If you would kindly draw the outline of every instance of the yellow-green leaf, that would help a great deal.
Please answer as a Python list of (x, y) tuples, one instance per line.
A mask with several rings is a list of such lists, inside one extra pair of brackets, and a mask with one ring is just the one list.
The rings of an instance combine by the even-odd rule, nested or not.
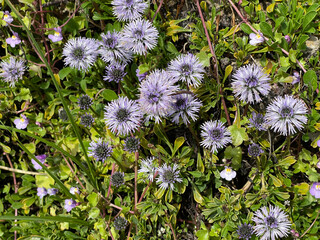
[(272, 178), (273, 184), (277, 187), (283, 186), (282, 185), (282, 181), (278, 178), (270, 174), (271, 180)]

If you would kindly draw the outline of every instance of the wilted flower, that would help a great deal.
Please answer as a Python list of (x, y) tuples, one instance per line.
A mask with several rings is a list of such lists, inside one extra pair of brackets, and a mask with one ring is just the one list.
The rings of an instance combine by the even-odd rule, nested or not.
[(292, 83), (293, 84), (299, 83), (301, 78), (300, 77), (300, 76), (299, 72), (295, 71), (293, 73), (292, 80), (293, 78)]
[(140, 84), (140, 97), (139, 101), (142, 112), (148, 115), (147, 119), (155, 118), (156, 123), (161, 122), (161, 117), (165, 117), (168, 113), (171, 107), (173, 100), (172, 94), (178, 90), (178, 87), (174, 85), (175, 81), (168, 75), (166, 71), (162, 70), (155, 70), (149, 74), (145, 80)]
[(178, 125), (181, 118), (185, 124), (187, 125), (189, 122), (189, 116), (193, 121), (197, 121), (198, 113), (202, 104), (201, 102), (190, 94), (178, 94), (180, 95), (176, 95), (172, 96), (173, 100), (171, 104), (171, 109), (168, 114), (172, 117), (172, 121)]
[(138, 138), (129, 136), (125, 139), (125, 143), (124, 150), (129, 152), (132, 153), (137, 152), (140, 147), (140, 142)]
[(182, 81), (186, 83), (188, 84), (186, 85), (194, 85), (192, 86), (197, 87), (201, 84), (202, 78), (203, 80), (204, 67), (200, 62), (198, 58), (192, 54), (188, 53), (190, 54), (182, 55), (178, 56), (177, 58), (171, 61), (169, 66), (168, 68), (168, 72), (172, 77), (176, 79), (176, 81)]
[(270, 205), (269, 210), (265, 207), (260, 208), (262, 209), (257, 210), (252, 219), (256, 224), (257, 225), (253, 227), (255, 232), (257, 236), (263, 236), (259, 239), (264, 240), (270, 240), (268, 239), (275, 240), (276, 238), (280, 238), (288, 236), (290, 229), (291, 224), (286, 213), (277, 206), (274, 206), (276, 207)]
[[(39, 155), (35, 156), (43, 165), (47, 156), (46, 155), (46, 154), (41, 154), (43, 155)], [(33, 166), (36, 170), (40, 170), (42, 169), (41, 165), (37, 163), (33, 158), (31, 161), (33, 165)]]
[(225, 167), (225, 169), (224, 170), (220, 172), (220, 177), (227, 180), (227, 181), (231, 181), (232, 179), (236, 177), (236, 171), (232, 170), (232, 168), (230, 167)]
[(37, 197), (38, 195), (41, 199), (42, 198), (47, 195), (47, 193), (46, 188), (42, 187), (38, 187), (37, 190)]
[(141, 161), (140, 170), (139, 168), (138, 173), (142, 173), (147, 176), (147, 178), (151, 181), (153, 181), (154, 174), (156, 173), (158, 164), (157, 163), (156, 159), (154, 157), (150, 157), (143, 160)]
[(76, 201), (72, 199), (67, 199), (66, 198), (64, 207), (67, 212), (70, 212), (76, 205)]
[(0, 64), (1, 69), (0, 76), (5, 82), (9, 83), (10, 87), (14, 87), (16, 83), (20, 78), (21, 80), (25, 70), (25, 62), (22, 60), (17, 60), (16, 58), (12, 57), (10, 57), (9, 61), (2, 61)]
[(81, 116), (80, 123), (80, 124), (85, 126), (86, 127), (92, 127), (90, 126), (94, 123), (94, 119), (91, 114), (87, 113), (85, 113), (85, 114)]
[(243, 239), (248, 240), (250, 239), (253, 233), (253, 228), (251, 224), (244, 223), (239, 226), (237, 230), (237, 234), (239, 235), (239, 239)]
[(55, 30), (54, 34), (49, 34), (48, 37), (52, 42), (58, 42), (62, 40), (63, 38), (62, 33), (61, 35), (62, 30), (59, 26), (58, 28), (54, 28), (54, 32)]
[(158, 172), (159, 174), (157, 181), (157, 183), (160, 183), (160, 188), (165, 189), (167, 189), (169, 186), (172, 191), (174, 188), (174, 184), (178, 182), (182, 182), (182, 180), (179, 176), (179, 174), (178, 165), (176, 164), (173, 165), (173, 167), (169, 166), (166, 164), (165, 163), (162, 167), (158, 168)]
[(69, 65), (73, 68), (86, 71), (94, 64), (98, 55), (98, 49), (100, 45), (95, 39), (83, 38), (84, 37), (80, 37), (72, 39), (71, 39), (65, 44), (62, 55), (65, 57), (64, 62), (65, 60), (65, 65)]
[(259, 33), (257, 34), (253, 33), (252, 32), (249, 36), (250, 39), (249, 44), (255, 46), (259, 44), (259, 43), (263, 43), (265, 39), (264, 39), (263, 35), (259, 30)]
[(124, 177), (124, 173), (122, 172), (115, 172), (111, 175), (110, 180), (112, 185), (116, 187), (119, 187), (125, 183)]
[(114, 223), (114, 227), (115, 229), (121, 231), (119, 230), (124, 230), (126, 228), (128, 221), (124, 218), (119, 216), (115, 218)]
[(14, 32), (13, 30), (12, 32), (13, 34), (11, 38), (7, 38), (6, 41), (6, 43), (10, 45), (10, 46), (14, 48), (15, 46), (21, 43), (21, 39), (19, 37), (18, 33)]
[(80, 193), (79, 189), (75, 187), (71, 187), (70, 190), (71, 195), (72, 194), (77, 194), (75, 193), (79, 194), (80, 194)]
[[(3, 20), (7, 23), (11, 23), (13, 21), (13, 17), (10, 15), (9, 11), (5, 11), (3, 16)], [(6, 26), (9, 24), (4, 25)]]
[(22, 118), (16, 119), (14, 120), (14, 124), (15, 124), (17, 129), (23, 129), (27, 128), (28, 123), (29, 125), (29, 120), (26, 116), (22, 114), (21, 117)]
[(111, 156), (112, 151), (113, 151), (111, 146), (106, 142), (105, 143), (102, 139), (98, 139), (98, 141), (96, 142), (92, 141), (89, 148), (88, 155), (93, 157), (97, 160), (95, 161), (100, 161), (104, 162), (109, 156)]
[(294, 98), (294, 97), (286, 95), (285, 97), (278, 96), (273, 100), (271, 104), (269, 104), (267, 108), (266, 117), (268, 124), (273, 130), (285, 136), (296, 133), (296, 129), (301, 130), (303, 129), (303, 125), (308, 121), (306, 116), (307, 112), (307, 108), (305, 104), (302, 100)]
[(252, 112), (252, 118), (249, 119), (250, 122), (249, 127), (255, 127), (257, 130), (262, 131), (266, 131), (268, 126), (267, 125), (267, 124), (263, 115), (259, 113), (257, 114), (254, 112)]
[(118, 83), (123, 80), (123, 79), (127, 73), (125, 71), (126, 64), (122, 64), (118, 62), (114, 62), (106, 66), (106, 74), (103, 78), (103, 80), (107, 81), (112, 82), (112, 81)]
[(56, 195), (58, 193), (58, 189), (54, 188), (49, 188), (51, 189), (47, 189), (47, 193), (51, 196)]
[(78, 103), (81, 110), (88, 110), (93, 103), (92, 99), (87, 95), (84, 95), (78, 98)]
[(313, 183), (310, 189), (310, 194), (316, 198), (318, 198), (316, 199), (320, 198), (320, 182), (316, 182), (314, 183)]
[(258, 157), (261, 153), (262, 155), (263, 151), (258, 144), (255, 143), (251, 144), (248, 148), (248, 152), (249, 156), (254, 157)]
[(111, 4), (113, 5), (113, 12), (117, 19), (121, 21), (131, 21), (141, 17), (142, 15), (145, 11), (148, 6), (148, 4), (142, 0), (113, 0)]
[(143, 81), (146, 77), (148, 74), (148, 72), (147, 72), (140, 74), (140, 71), (138, 67), (136, 70), (136, 75), (138, 78), (139, 82)]
[(121, 33), (121, 37), (120, 41), (123, 46), (127, 49), (139, 55), (143, 55), (147, 53), (147, 50), (151, 50), (152, 49), (156, 46), (158, 37), (158, 32), (156, 28), (152, 26), (152, 24), (147, 20), (142, 19), (138, 19), (128, 23), (124, 28)]
[(142, 115), (140, 111), (138, 103), (136, 101), (130, 100), (126, 97), (120, 97), (116, 100), (114, 100), (105, 107), (105, 119), (106, 123), (111, 131), (115, 134), (126, 135), (135, 131), (139, 127), (141, 119), (142, 119)]
[(131, 61), (132, 57), (132, 52), (127, 50), (124, 46), (120, 44), (119, 40), (120, 34), (117, 32), (112, 32), (108, 31), (106, 34), (102, 33), (101, 36), (102, 37), (101, 48), (99, 49), (99, 53), (101, 57), (104, 62), (122, 62), (126, 63)]
[(250, 103), (254, 103), (262, 101), (260, 95), (267, 96), (271, 88), (269, 83), (270, 79), (269, 77), (263, 70), (260, 66), (256, 65), (247, 65), (238, 69), (233, 76), (232, 88), (234, 93), (236, 97), (238, 97), (242, 100)]
[(213, 153), (217, 152), (217, 149), (223, 148), (223, 147), (232, 142), (231, 139), (229, 130), (228, 130), (220, 120), (216, 121), (211, 120), (204, 123), (201, 127), (202, 130), (201, 133), (202, 138), (204, 139), (200, 144), (206, 148), (211, 149), (209, 150)]

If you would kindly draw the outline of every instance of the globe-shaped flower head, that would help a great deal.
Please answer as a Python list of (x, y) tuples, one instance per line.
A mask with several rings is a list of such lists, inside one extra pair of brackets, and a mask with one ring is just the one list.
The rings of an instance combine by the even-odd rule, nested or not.
[(254, 126), (257, 130), (262, 131), (266, 131), (268, 126), (267, 125), (266, 121), (263, 115), (259, 113), (257, 114), (254, 112), (252, 112), (252, 118), (249, 119), (250, 122), (249, 127), (253, 128)]
[(147, 49), (150, 50), (152, 49), (156, 46), (158, 37), (158, 32), (156, 28), (152, 26), (152, 24), (147, 20), (142, 19), (138, 19), (128, 23), (124, 28), (121, 33), (121, 37), (120, 41), (122, 45), (126, 47), (126, 49), (130, 50), (135, 53), (139, 55), (143, 55), (147, 53)]
[(181, 55), (176, 58), (177, 59), (172, 60), (168, 68), (168, 73), (178, 81), (182, 81), (187, 83), (189, 85), (194, 85), (192, 86), (197, 87), (201, 84), (202, 78), (203, 80), (204, 66), (199, 62), (198, 58), (191, 54), (187, 54), (185, 55)]
[(233, 79), (232, 86), (235, 96), (240, 98), (240, 99), (249, 103), (256, 103), (261, 101), (261, 95), (266, 96), (269, 92), (271, 87), (269, 83), (270, 79), (269, 77), (263, 70), (260, 66), (256, 65), (248, 65), (238, 69), (236, 73), (233, 75)]
[(94, 119), (91, 114), (87, 113), (83, 114), (85, 115), (81, 115), (80, 124), (86, 127), (91, 127), (94, 122)]
[(144, 12), (148, 6), (148, 4), (142, 0), (113, 0), (111, 4), (113, 5), (113, 12), (117, 19), (121, 21), (131, 21), (141, 17)]
[(267, 207), (262, 207), (261, 209), (257, 210), (252, 219), (256, 224), (257, 225), (253, 227), (254, 231), (257, 236), (261, 236), (260, 240), (268, 240), (270, 239), (275, 240), (275, 239), (284, 237), (288, 236), (288, 232), (290, 231), (290, 227), (291, 223), (288, 219), (288, 215), (282, 210), (277, 206), (274, 206), (276, 207), (270, 205), (268, 211)]
[(94, 141), (90, 143), (89, 152), (88, 150), (88, 155), (93, 157), (97, 160), (95, 161), (100, 161), (104, 162), (109, 156), (111, 156), (112, 151), (112, 147), (106, 142), (105, 143), (102, 139), (98, 139), (98, 141), (96, 142)]
[(21, 80), (25, 70), (25, 62), (22, 60), (18, 60), (15, 58), (10, 56), (9, 61), (3, 61), (0, 63), (1, 73), (0, 71), (0, 76), (3, 80), (5, 82), (9, 83), (10, 87), (14, 87), (16, 83), (20, 78)]
[(173, 165), (173, 167), (169, 166), (166, 164), (163, 165), (163, 166), (158, 169), (159, 175), (158, 180), (157, 178), (157, 183), (160, 183), (160, 188), (165, 189), (167, 189), (169, 186), (172, 191), (174, 188), (174, 184), (177, 182), (182, 182), (182, 180), (179, 176), (179, 174), (178, 165), (176, 164)]
[(124, 173), (122, 172), (115, 172), (111, 175), (110, 180), (112, 185), (116, 187), (119, 187), (125, 183), (124, 177)]
[(115, 229), (120, 231), (125, 229), (127, 227), (128, 221), (124, 218), (120, 216), (119, 216), (115, 218), (114, 223), (114, 227)]
[(147, 76), (145, 80), (141, 84), (139, 89), (140, 91), (140, 97), (139, 101), (141, 109), (143, 113), (147, 114), (147, 119), (151, 119), (154, 118), (157, 123), (161, 121), (161, 117), (166, 116), (171, 108), (171, 103), (174, 102), (172, 95), (174, 93), (178, 90), (178, 87), (174, 85), (175, 81), (168, 75), (166, 71), (162, 70), (155, 70)]
[(248, 152), (249, 156), (253, 157), (257, 157), (264, 152), (260, 147), (258, 144), (254, 143), (252, 144), (248, 147)]
[(141, 163), (140, 168), (138, 172), (143, 174), (145, 176), (151, 181), (153, 181), (154, 174), (155, 174), (158, 168), (158, 164), (155, 158), (154, 157), (150, 157), (141, 161)]
[(201, 127), (202, 131), (201, 130), (201, 135), (203, 139), (200, 144), (206, 148), (211, 149), (209, 150), (213, 153), (217, 152), (217, 149), (223, 148), (225, 146), (229, 143), (231, 142), (230, 132), (229, 131), (224, 125), (221, 121), (212, 121), (212, 120), (204, 123)]
[(132, 153), (137, 152), (140, 147), (140, 143), (139, 139), (135, 137), (130, 136), (125, 139), (125, 143), (124, 150), (129, 152)]
[(278, 96), (268, 105), (266, 115), (266, 119), (272, 130), (276, 131), (285, 136), (296, 133), (297, 130), (303, 130), (303, 125), (308, 121), (306, 116), (307, 112), (307, 108), (304, 102), (301, 100), (288, 95), (284, 96), (285, 97)]
[(239, 239), (251, 240), (250, 239), (253, 233), (253, 227), (249, 224), (244, 223), (239, 226), (237, 230), (237, 234), (239, 235)]
[(87, 95), (82, 95), (82, 96), (78, 98), (78, 103), (81, 110), (88, 110), (93, 103), (92, 99)]
[(118, 62), (113, 62), (115, 63), (112, 63), (107, 66), (106, 67), (106, 74), (103, 78), (103, 80), (111, 82), (112, 81), (118, 83), (123, 80), (123, 79), (127, 73), (126, 74), (125, 69), (126, 65)]
[(77, 37), (79, 38), (70, 39), (65, 45), (62, 53), (65, 58), (64, 60), (66, 65), (68, 65), (79, 70), (82, 70), (87, 71), (94, 63), (95, 62), (98, 55), (98, 49), (100, 45), (95, 39), (84, 38), (82, 37)]

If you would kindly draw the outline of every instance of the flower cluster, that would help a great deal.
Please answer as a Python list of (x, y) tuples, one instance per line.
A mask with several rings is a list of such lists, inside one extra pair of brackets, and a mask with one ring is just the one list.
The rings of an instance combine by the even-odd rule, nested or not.
[(58, 193), (58, 189), (54, 188), (47, 189), (43, 187), (38, 187), (37, 190), (37, 197), (38, 195), (41, 199), (42, 198), (48, 194), (48, 195), (52, 196), (57, 194)]

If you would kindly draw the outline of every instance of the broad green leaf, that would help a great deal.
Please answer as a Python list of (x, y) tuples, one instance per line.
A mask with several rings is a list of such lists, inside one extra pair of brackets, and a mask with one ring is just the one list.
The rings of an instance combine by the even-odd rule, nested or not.
[(198, 171), (202, 172), (203, 173), (205, 169), (204, 166), (201, 156), (200, 152), (198, 152), (197, 161), (197, 167)]
[(31, 221), (48, 221), (63, 222), (67, 222), (82, 225), (90, 225), (90, 223), (86, 221), (81, 220), (76, 218), (69, 217), (51, 216), (33, 217), (35, 216), (22, 216), (6, 215), (2, 215), (4, 216), (0, 216), (0, 220), (13, 220), (13, 222), (16, 218), (16, 220)]
[(25, 143), (27, 144), (23, 144), (33, 155), (35, 153), (36, 147), (34, 143)]
[(35, 178), (36, 179), (36, 183), (37, 187), (45, 187), (46, 189), (51, 188), (53, 187), (50, 185), (54, 185), (55, 182), (53, 178), (49, 176), (43, 175), (36, 175)]
[(230, 65), (228, 65), (225, 69), (225, 76), (224, 74), (223, 83), (231, 73), (233, 69), (234, 68)]
[(69, 67), (66, 67), (62, 69), (59, 71), (59, 76), (61, 80), (62, 80), (71, 73), (73, 69)]
[(210, 238), (209, 239), (209, 234), (208, 230), (199, 230), (196, 232), (196, 236), (198, 237), (198, 240), (209, 240)]
[(303, 19), (302, 25), (303, 31), (306, 29), (313, 20), (316, 17), (317, 13), (316, 11), (312, 11), (308, 13), (307, 13), (305, 17)]
[(271, 25), (265, 22), (261, 22), (259, 26), (260, 26), (260, 29), (263, 34), (264, 35), (268, 37), (273, 37), (273, 31)]
[(253, 32), (249, 26), (247, 24), (243, 23), (240, 25), (241, 30), (247, 34), (249, 34)]
[(282, 185), (282, 181), (280, 179), (276, 177), (271, 174), (268, 176), (270, 176), (272, 180), (274, 185), (277, 187), (283, 186)]
[(109, 89), (105, 89), (102, 93), (103, 98), (108, 101), (110, 101), (118, 99), (118, 95), (113, 91)]
[(231, 125), (233, 126), (229, 126), (228, 128), (231, 134), (232, 140), (234, 146), (238, 146), (240, 145), (245, 141), (249, 140), (249, 138), (246, 132), (246, 129), (241, 127), (235, 126), (237, 125)]
[(178, 149), (182, 146), (185, 141), (185, 138), (181, 136), (182, 137), (178, 137), (175, 141), (174, 144), (174, 148), (172, 154), (173, 157), (174, 155)]
[(294, 156), (289, 156), (285, 158), (280, 160), (279, 161), (276, 165), (277, 166), (281, 166), (288, 167), (296, 162), (296, 158), (295, 160)]
[(308, 70), (303, 76), (303, 80), (305, 84), (309, 87), (312, 87), (314, 91), (317, 87), (317, 75), (314, 70)]
[(100, 213), (100, 209), (96, 207), (93, 207), (89, 212), (88, 218), (90, 219), (94, 219), (98, 217)]
[(308, 184), (304, 182), (303, 183), (295, 185), (294, 184), (294, 188), (297, 188), (298, 189), (298, 193), (303, 194), (301, 195), (306, 195), (309, 191), (309, 184)]
[(89, 202), (90, 206), (94, 207), (97, 206), (99, 199), (98, 194), (94, 192), (92, 192), (87, 198)]

